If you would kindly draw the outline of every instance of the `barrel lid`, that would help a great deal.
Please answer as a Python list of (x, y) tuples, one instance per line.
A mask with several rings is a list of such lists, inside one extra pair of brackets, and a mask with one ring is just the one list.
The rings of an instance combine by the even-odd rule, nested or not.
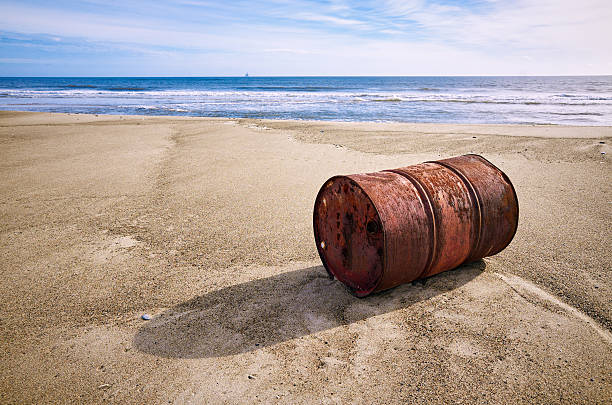
[(384, 237), (382, 224), (375, 206), (367, 195), (356, 182), (346, 176), (337, 176), (328, 180), (321, 189), (315, 202), (314, 215), (314, 223), (315, 239), (320, 257), (325, 267), (329, 273), (348, 286), (353, 293), (358, 296), (365, 296), (375, 290), (382, 277), (384, 266)]

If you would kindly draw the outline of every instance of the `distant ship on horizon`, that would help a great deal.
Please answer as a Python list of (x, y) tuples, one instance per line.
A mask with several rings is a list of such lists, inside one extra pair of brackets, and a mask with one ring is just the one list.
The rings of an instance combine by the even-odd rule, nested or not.
[(249, 72), (245, 73), (244, 77), (245, 75), (245, 77), (249, 77), (249, 73), (247, 73)]

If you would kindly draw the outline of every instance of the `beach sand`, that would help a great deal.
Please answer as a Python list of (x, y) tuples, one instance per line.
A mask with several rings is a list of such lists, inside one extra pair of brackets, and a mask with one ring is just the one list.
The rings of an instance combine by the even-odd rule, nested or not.
[[(590, 127), (347, 123), (0, 112), (0, 403), (114, 402), (119, 403), (406, 403), (612, 403), (612, 285), (612, 200), (611, 127)], [(481, 154), (507, 173), (519, 194), (520, 226), (512, 244), (496, 256), (364, 299), (353, 298), (342, 284), (328, 278), (315, 250), (312, 228), (312, 209), (317, 190), (331, 175), (378, 171), (471, 152)]]

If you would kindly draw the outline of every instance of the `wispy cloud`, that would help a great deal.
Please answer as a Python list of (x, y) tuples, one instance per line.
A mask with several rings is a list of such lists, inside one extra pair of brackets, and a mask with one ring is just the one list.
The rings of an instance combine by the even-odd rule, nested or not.
[(389, 15), (404, 18), (408, 18), (412, 17), (415, 13), (423, 10), (426, 6), (426, 2), (423, 0), (385, 0), (380, 3), (382, 11), (387, 15)]
[[(612, 8), (607, 0), (517, 0), (512, 2), (489, 0), (467, 0), (462, 2), (447, 0), (366, 0), (358, 1), (262, 0), (222, 2), (202, 0), (131, 1), (97, 0), (45, 2), (47, 1), (3, 1), (0, 5), (0, 26), (4, 32), (0, 39), (0, 74), (12, 74), (21, 61), (35, 71), (36, 60), (46, 61), (40, 71), (48, 71), (49, 60), (59, 60), (66, 74), (88, 74), (88, 62), (96, 61), (96, 73), (107, 66), (109, 74), (136, 74), (181, 75), (204, 74), (208, 75), (239, 74), (246, 70), (255, 74), (604, 74), (612, 74), (612, 54), (608, 38), (612, 37)], [(96, 59), (103, 52), (106, 58)]]
[(352, 19), (337, 17), (329, 15), (316, 14), (310, 13), (298, 13), (298, 14), (288, 17), (300, 21), (311, 21), (321, 23), (327, 23), (344, 26), (362, 26), (366, 24), (362, 21)]
[(299, 54), (312, 54), (313, 52), (306, 50), (302, 49), (298, 49), (278, 48), (271, 48), (267, 49), (263, 49), (262, 52), (275, 53), (280, 53)]
[[(0, 58), (0, 63), (11, 64), (36, 64), (41, 63), (41, 59), (23, 58)], [(49, 63), (50, 61), (46, 60), (48, 61), (44, 61), (44, 62)]]

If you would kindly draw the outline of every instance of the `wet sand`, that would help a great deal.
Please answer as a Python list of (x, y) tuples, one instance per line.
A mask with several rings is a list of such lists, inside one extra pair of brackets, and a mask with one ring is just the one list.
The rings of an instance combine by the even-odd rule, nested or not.
[[(612, 240), (612, 127), (340, 123), (0, 112), (0, 403), (60, 403), (67, 402), (168, 403), (421, 403), (478, 402), (501, 403), (608, 403), (612, 401), (612, 291), (610, 248)], [(364, 299), (353, 298), (339, 282), (328, 279), (316, 253), (312, 232), (312, 208), (318, 188), (332, 175), (382, 170), (471, 152), (481, 154), (509, 174), (521, 202), (519, 228), (512, 245), (496, 256)]]

